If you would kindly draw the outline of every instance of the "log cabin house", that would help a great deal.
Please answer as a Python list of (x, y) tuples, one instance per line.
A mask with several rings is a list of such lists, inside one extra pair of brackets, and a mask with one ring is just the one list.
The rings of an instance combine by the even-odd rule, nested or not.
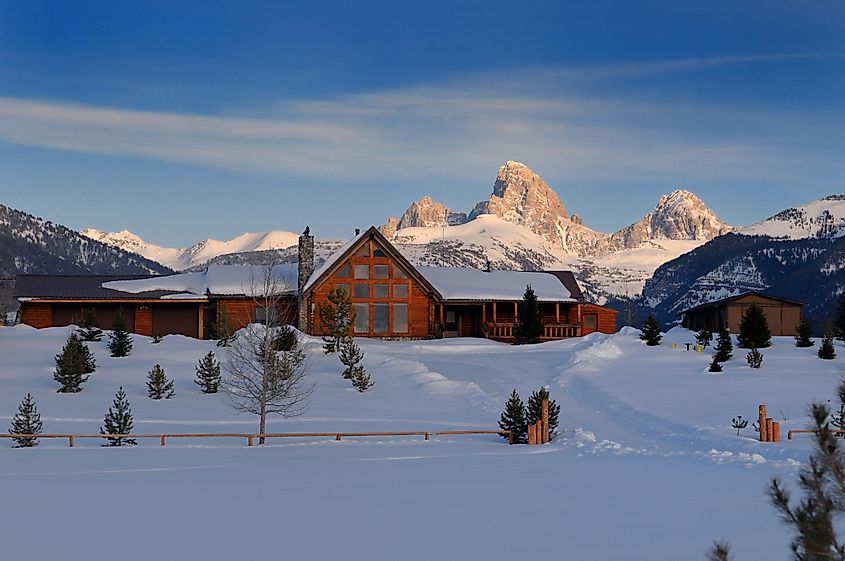
[(307, 234), (300, 235), (298, 263), (275, 266), (271, 272), (260, 266), (209, 266), (206, 271), (147, 277), (41, 276), (21, 275), (16, 283), (15, 296), (20, 302), (20, 322), (36, 327), (63, 326), (80, 322), (84, 308), (94, 308), (100, 328), (110, 328), (118, 308), (123, 309), (130, 331), (143, 335), (177, 334), (210, 339), (221, 316), (234, 330), (254, 322), (265, 322), (270, 314), (310, 335), (323, 334), (317, 311), (334, 289), (349, 292), (355, 313), (354, 336), (394, 339), (411, 339), (453, 337), (482, 337), (504, 342), (513, 341), (513, 330), (518, 318), (518, 305), (528, 284), (536, 292), (544, 325), (543, 341), (583, 336), (595, 332), (612, 333), (616, 331), (616, 311), (588, 303), (570, 271), (526, 272), (414, 266), (373, 226), (336, 250), (316, 271), (314, 264), (314, 237)]
[(715, 301), (706, 303), (684, 311), (679, 314), (682, 318), (682, 326), (695, 331), (707, 330), (713, 332), (718, 332), (726, 328), (731, 334), (738, 334), (743, 315), (751, 305), (757, 305), (765, 314), (772, 336), (794, 336), (801, 321), (801, 311), (805, 304), (785, 299), (752, 291)]

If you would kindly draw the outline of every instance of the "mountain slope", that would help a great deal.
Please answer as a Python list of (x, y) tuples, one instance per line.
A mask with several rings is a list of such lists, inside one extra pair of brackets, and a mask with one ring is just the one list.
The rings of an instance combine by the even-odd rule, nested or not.
[(820, 238), (837, 238), (845, 235), (845, 195), (834, 195), (796, 207), (787, 209), (765, 220), (751, 226), (742, 229), (738, 232), (747, 235), (765, 235), (774, 238), (793, 239)]
[(113, 247), (85, 237), (66, 227), (5, 206), (0, 204), (0, 277), (9, 277), (19, 274), (71, 274), (88, 273), (111, 274), (161, 274), (171, 272), (167, 267), (136, 254)]

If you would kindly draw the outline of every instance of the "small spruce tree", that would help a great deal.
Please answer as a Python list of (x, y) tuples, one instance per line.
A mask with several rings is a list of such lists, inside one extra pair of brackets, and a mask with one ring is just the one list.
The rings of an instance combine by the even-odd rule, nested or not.
[(737, 436), (741, 435), (740, 434), (741, 430), (745, 429), (748, 425), (748, 420), (744, 419), (740, 414), (740, 416), (733, 418), (731, 424), (732, 428), (737, 429)]
[(729, 361), (732, 358), (733, 344), (731, 335), (727, 329), (722, 329), (720, 332), (715, 349), (714, 362), (721, 363)]
[(322, 339), (324, 343), (323, 350), (325, 354), (332, 354), (340, 351), (345, 339), (351, 336), (352, 325), (354, 324), (354, 311), (348, 290), (336, 288), (327, 295), (327, 301), (321, 304), (319, 308), (319, 319), (323, 334)]
[(514, 389), (507, 402), (500, 418), (499, 427), (503, 430), (511, 431), (514, 444), (527, 443), (527, 412), (524, 404), (515, 389)]
[(152, 335), (151, 344), (160, 344), (163, 339), (163, 337), (156, 333)]
[(713, 360), (710, 365), (708, 371), (712, 373), (722, 372), (724, 370), (723, 369), (721, 365), (717, 360), (715, 355), (714, 354)]
[(641, 340), (645, 341), (647, 346), (656, 346), (661, 344), (662, 336), (659, 325), (653, 314), (650, 314), (647, 319), (642, 329), (640, 337)]
[(273, 340), (273, 349), (278, 352), (289, 352), (295, 349), (299, 343), (296, 332), (292, 326), (284, 325), (279, 328)]
[(812, 339), (812, 331), (806, 319), (802, 317), (800, 324), (796, 329), (795, 342), (796, 340), (796, 346), (800, 348), (808, 348), (814, 346), (815, 343)]
[(97, 327), (96, 313), (93, 308), (85, 308), (83, 311), (82, 320), (77, 333), (82, 340), (88, 342), (97, 342), (102, 340), (103, 335), (103, 331)]
[(758, 369), (761, 367), (763, 360), (763, 356), (756, 348), (752, 348), (752, 349), (747, 355), (746, 359), (748, 364), (751, 368)]
[(707, 329), (700, 331), (696, 334), (696, 342), (703, 348), (705, 348), (712, 343), (713, 337), (713, 333)]
[(354, 342), (353, 337), (345, 337), (340, 340), (340, 362), (345, 366), (342, 377), (351, 381), (357, 391), (364, 392), (375, 384), (361, 363), (364, 356), (360, 349)]
[(527, 417), (526, 419), (527, 425), (533, 424), (542, 418), (542, 400), (549, 400), (549, 434), (554, 435), (559, 422), (559, 416), (561, 408), (555, 401), (551, 399), (547, 389), (543, 387), (531, 394), (528, 399), (527, 406)]
[[(110, 407), (104, 418), (104, 425), (100, 429), (100, 434), (107, 435), (126, 435), (130, 434), (133, 427), (131, 408), (124, 390), (120, 387), (114, 398), (112, 407)], [(105, 446), (137, 445), (137, 440), (123, 436), (108, 437), (108, 442)]]
[(513, 330), (514, 340), (515, 344), (531, 344), (538, 343), (543, 333), (543, 326), (539, 306), (536, 295), (531, 286), (527, 285), (521, 301), (517, 305), (518, 313), (517, 320)]
[(84, 344), (72, 332), (60, 353), (55, 356), (54, 380), (62, 386), (56, 392), (61, 393), (76, 393), (82, 391), (82, 384), (88, 380), (87, 373), (92, 372), (93, 360)]
[[(13, 418), (9, 433), (13, 435), (36, 435), (42, 433), (42, 423), (40, 415), (38, 412), (32, 395), (28, 393), (19, 406), (18, 412)], [(16, 448), (27, 448), (36, 446), (38, 443), (36, 437), (24, 437), (22, 438), (13, 438)]]
[(133, 341), (131, 337), (126, 331), (127, 327), (126, 321), (122, 311), (119, 309), (114, 323), (112, 332), (109, 335), (108, 347), (112, 357), (124, 357), (129, 355), (132, 351)]
[(165, 399), (170, 399), (175, 394), (174, 386), (174, 382), (167, 379), (164, 369), (157, 363), (148, 374), (147, 389), (148, 387), (148, 396), (152, 399), (156, 400)]
[(195, 382), (201, 389), (203, 393), (210, 394), (217, 393), (221, 380), (221, 370), (220, 365), (212, 351), (209, 351), (204, 357), (200, 359), (196, 367), (196, 377)]
[(751, 304), (744, 312), (740, 325), (738, 339), (739, 346), (742, 348), (768, 348), (771, 344), (771, 334), (767, 320), (763, 309), (755, 304)]
[(827, 333), (823, 339), (818, 351), (818, 358), (825, 360), (832, 360), (836, 358), (836, 352), (834, 344), (834, 340), (832, 334)]

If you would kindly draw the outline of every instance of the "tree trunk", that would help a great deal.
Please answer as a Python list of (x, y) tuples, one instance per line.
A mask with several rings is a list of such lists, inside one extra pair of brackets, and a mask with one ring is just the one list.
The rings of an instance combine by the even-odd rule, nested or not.
[[(260, 417), (259, 432), (261, 435), (265, 434), (266, 430), (266, 405), (262, 404), (260, 413)], [(259, 445), (263, 445), (265, 442), (265, 436), (259, 436)]]

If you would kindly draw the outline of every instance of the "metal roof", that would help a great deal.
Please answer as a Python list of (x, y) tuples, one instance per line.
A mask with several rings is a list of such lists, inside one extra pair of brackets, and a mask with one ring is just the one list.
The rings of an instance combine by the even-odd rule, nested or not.
[(714, 301), (709, 302), (681, 311), (676, 315), (680, 315), (701, 310), (719, 307), (748, 296), (756, 296), (784, 303), (803, 307), (805, 303), (774, 296), (758, 291), (746, 291), (746, 292), (733, 296)]
[(183, 294), (183, 291), (156, 290), (138, 293), (130, 293), (102, 288), (102, 283), (112, 281), (150, 278), (156, 275), (18, 275), (16, 279), (13, 297), (17, 299), (22, 299), (117, 300), (157, 299), (176, 294)]

